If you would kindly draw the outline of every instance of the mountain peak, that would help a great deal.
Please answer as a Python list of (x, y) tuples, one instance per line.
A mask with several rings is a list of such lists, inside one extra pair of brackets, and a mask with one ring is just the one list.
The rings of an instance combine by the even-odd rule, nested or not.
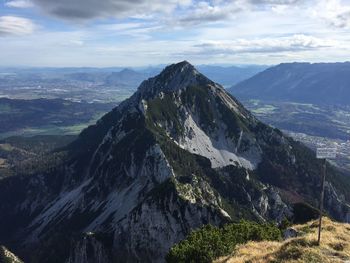
[(148, 97), (153, 96), (161, 92), (165, 92), (174, 91), (187, 88), (189, 86), (201, 86), (210, 84), (215, 86), (215, 83), (207, 78), (203, 75), (197, 71), (197, 70), (193, 65), (186, 61), (183, 61), (178, 63), (167, 66), (160, 74), (143, 82), (139, 88), (138, 92), (143, 96), (147, 96)]
[(129, 68), (125, 68), (123, 69), (117, 73), (121, 74), (133, 74), (137, 73), (137, 72)]
[(183, 71), (187, 69), (196, 70), (194, 66), (190, 63), (187, 61), (186, 60), (173, 64), (170, 65), (165, 68), (164, 71), (167, 70), (175, 71), (180, 70), (178, 71)]
[[(23, 173), (0, 180), (0, 243), (13, 244), (10, 248), (26, 261), (42, 263), (57, 261), (64, 262), (116, 262), (123, 258), (123, 262), (163, 262), (171, 246), (186, 237), (190, 232), (207, 224), (219, 226), (240, 219), (281, 222), (285, 218), (302, 220), (306, 217), (300, 211), (312, 214), (318, 202), (319, 192), (319, 175), (323, 165), (311, 150), (287, 137), (279, 131), (260, 122), (222, 88), (202, 75), (187, 61), (169, 66), (157, 76), (143, 82), (137, 92), (80, 134), (77, 140), (64, 149), (47, 158), (49, 166), (45, 168), (47, 162), (39, 163), (40, 170), (29, 174)], [(325, 193), (325, 211), (335, 218), (346, 221), (350, 220), (350, 182), (333, 167), (329, 172)], [(292, 199), (302, 203), (294, 203)]]

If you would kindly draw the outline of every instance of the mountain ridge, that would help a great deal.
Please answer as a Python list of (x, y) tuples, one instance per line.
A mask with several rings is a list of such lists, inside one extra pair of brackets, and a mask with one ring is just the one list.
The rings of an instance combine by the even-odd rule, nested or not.
[[(260, 122), (220, 86), (199, 73), (186, 61), (168, 67), (156, 77), (143, 81), (137, 92), (80, 134), (79, 138), (64, 149), (68, 157), (53, 170), (30, 176), (21, 175), (0, 181), (0, 212), (3, 216), (0, 220), (0, 243), (11, 244), (17, 254), (31, 262), (44, 262), (49, 258), (61, 262), (74, 262), (119, 261), (122, 257), (124, 262), (163, 262), (168, 249), (183, 238), (192, 230), (206, 224), (219, 225), (242, 218), (260, 221), (274, 220), (278, 222), (293, 215), (293, 206), (288, 196), (317, 205), (321, 163), (315, 159), (314, 153), (276, 130)], [(345, 221), (350, 219), (349, 194), (340, 186), (347, 187), (348, 182), (340, 183), (342, 175), (331, 167), (326, 188), (326, 210), (336, 218)], [(90, 259), (84, 257), (88, 247), (92, 247), (93, 255)]]
[(275, 101), (289, 101), (305, 103), (326, 104), (340, 104), (349, 105), (348, 98), (350, 95), (350, 89), (348, 85), (350, 73), (350, 62), (342, 63), (283, 63), (267, 69), (248, 79), (243, 81), (228, 90), (241, 99), (257, 99)]

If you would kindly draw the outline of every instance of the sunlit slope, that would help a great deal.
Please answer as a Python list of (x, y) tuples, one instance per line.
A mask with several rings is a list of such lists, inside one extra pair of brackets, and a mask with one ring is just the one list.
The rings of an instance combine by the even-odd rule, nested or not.
[(338, 262), (347, 262), (350, 258), (350, 224), (336, 223), (327, 218), (324, 221), (322, 229), (322, 238), (320, 247), (317, 244), (318, 221), (313, 221), (306, 224), (292, 226), (298, 233), (297, 237), (291, 238), (281, 242), (270, 241), (252, 242), (239, 246), (237, 248), (230, 256), (219, 259), (214, 263), (235, 263), (252, 262), (256, 263), (275, 262), (284, 262), (288, 263), (301, 262), (316, 262), (314, 263), (331, 262), (333, 263)]

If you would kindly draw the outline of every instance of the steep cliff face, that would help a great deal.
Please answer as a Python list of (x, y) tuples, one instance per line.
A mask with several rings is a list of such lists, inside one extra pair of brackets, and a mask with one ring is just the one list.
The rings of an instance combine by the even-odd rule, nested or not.
[[(254, 117), (234, 98), (226, 93), (222, 87), (206, 78), (186, 61), (168, 67), (159, 75), (143, 82), (135, 94), (82, 133), (79, 138), (66, 149), (69, 156), (65, 162), (47, 173), (30, 176), (18, 176), (0, 181), (0, 242), (11, 245), (30, 262), (65, 262), (162, 262), (169, 248), (182, 239), (192, 230), (208, 223), (218, 225), (243, 218), (261, 221), (274, 220), (278, 222), (293, 215), (291, 203), (295, 199), (317, 205), (321, 165), (308, 149), (286, 137), (282, 133), (263, 124)], [(326, 209), (338, 220), (349, 220), (349, 197), (344, 189), (334, 186), (343, 177), (333, 169), (328, 181)]]
[(68, 263), (79, 263), (83, 262), (90, 263), (106, 263), (111, 262), (112, 258), (110, 250), (106, 248), (106, 244), (102, 241), (98, 239), (101, 237), (96, 236), (93, 232), (88, 232), (83, 234), (80, 238), (75, 240), (72, 244), (71, 251), (69, 257), (65, 262)]

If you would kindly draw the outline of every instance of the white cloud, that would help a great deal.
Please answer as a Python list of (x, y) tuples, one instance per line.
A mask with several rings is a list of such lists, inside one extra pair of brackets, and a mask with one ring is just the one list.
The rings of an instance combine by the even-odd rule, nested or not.
[(28, 0), (12, 0), (7, 2), (6, 1), (5, 6), (15, 8), (28, 8), (33, 7), (33, 3)]
[(316, 17), (320, 18), (324, 20), (329, 24), (332, 26), (340, 28), (350, 28), (350, 6), (348, 2), (347, 6), (344, 1), (336, 0), (321, 0), (316, 7), (317, 8), (312, 9), (313, 16)]
[(242, 1), (238, 1), (221, 3), (221, 1), (218, 1), (211, 3), (203, 1), (192, 5), (190, 9), (183, 15), (172, 19), (172, 23), (180, 26), (195, 25), (206, 23), (221, 21), (227, 20), (231, 18), (236, 14), (245, 9), (246, 5)]
[[(0, 65), (9, 66), (23, 65), (40, 66), (96, 66), (100, 67), (113, 66), (143, 66), (153, 64), (163, 64), (185, 59), (197, 64), (208, 63), (272, 64), (289, 61), (309, 61), (313, 62), (330, 61), (344, 61), (349, 51), (349, 40), (333, 40), (333, 36), (314, 37), (303, 35), (292, 35), (288, 37), (249, 37), (242, 39), (229, 38), (225, 40), (208, 41), (200, 36), (194, 36), (189, 38), (161, 40), (157, 39), (150, 39), (139, 41), (129, 37), (122, 39), (120, 35), (111, 36), (106, 42), (104, 38), (106, 34), (112, 35), (111, 31), (115, 29), (120, 30), (120, 26), (111, 26), (105, 29), (97, 28), (92, 32), (81, 26), (78, 31), (52, 32), (38, 31), (31, 35), (22, 38), (12, 37), (5, 41), (0, 41)], [(125, 28), (136, 26), (136, 25), (124, 25)]]
[(34, 31), (36, 26), (35, 25), (31, 20), (26, 18), (15, 16), (0, 16), (0, 36), (9, 35), (25, 35), (30, 34)]
[[(310, 1), (311, 0), (199, 0), (132, 0), (72, 0), (32, 0), (35, 4), (47, 13), (66, 20), (79, 21), (100, 18), (113, 17), (122, 18), (129, 17), (144, 18), (148, 19), (157, 17), (158, 19), (165, 15), (166, 20), (172, 20), (172, 24), (185, 25), (197, 25), (203, 23), (219, 21), (225, 20), (232, 17), (237, 13), (244, 10), (264, 7), (275, 8), (278, 6), (291, 6)], [(12, 0), (15, 1), (28, 1), (26, 0)]]
[[(297, 4), (302, 2), (302, 0), (249, 0), (251, 3), (256, 4), (262, 4), (279, 5), (292, 5)], [(304, 1), (305, 3), (305, 0)]]
[(142, 16), (159, 12), (162, 13), (169, 13), (179, 7), (191, 4), (191, 0), (136, 0), (132, 1), (128, 0), (68, 0), (32, 0), (36, 5), (40, 7), (46, 12), (57, 17), (69, 20), (87, 20), (96, 18), (117, 17), (121, 17)]
[(243, 39), (224, 41), (210, 41), (194, 46), (196, 48), (193, 53), (201, 55), (203, 54), (220, 55), (228, 54), (249, 53), (270, 53), (293, 52), (297, 52), (311, 50), (317, 50), (323, 48), (327, 48), (336, 46), (337, 42), (333, 40), (321, 39), (312, 36), (302, 35), (293, 35), (293, 36), (274, 38), (247, 39)]
[(193, 1), (191, 6), (184, 12), (179, 14), (177, 13), (167, 19), (172, 21), (167, 24), (183, 26), (194, 26), (213, 23), (233, 21), (240, 16), (244, 16), (250, 13), (254, 13), (254, 14), (265, 11), (271, 13), (284, 14), (291, 10), (299, 9), (299, 11), (309, 4), (313, 0), (210, 0), (203, 1)]
[[(4, 41), (0, 41), (0, 65), (15, 63), (31, 65), (88, 66), (105, 66), (122, 65), (126, 66), (168, 63), (174, 60), (189, 60), (195, 63), (276, 63), (288, 61), (337, 61), (346, 59), (350, 49), (350, 35), (348, 30), (347, 9), (345, 4), (339, 0), (198, 0), (99, 0), (31, 0), (35, 7), (39, 6), (48, 14), (74, 22), (78, 20), (78, 25), (70, 24), (68, 26), (51, 28), (51, 24), (44, 24), (48, 18), (36, 20), (43, 22), (43, 26), (39, 28), (30, 20), (18, 17), (14, 21), (13, 16), (0, 17), (0, 35), (21, 35), (35, 33), (24, 37), (9, 37)], [(28, 10), (33, 16), (39, 13)], [(324, 19), (332, 26), (325, 26)], [(113, 19), (100, 19), (106, 17)]]
[(149, 21), (141, 23), (139, 22), (134, 22), (116, 23), (97, 25), (94, 30), (102, 34), (111, 36), (126, 37), (135, 39), (135, 41), (141, 41), (151, 39), (150, 33), (165, 29), (163, 25)]

